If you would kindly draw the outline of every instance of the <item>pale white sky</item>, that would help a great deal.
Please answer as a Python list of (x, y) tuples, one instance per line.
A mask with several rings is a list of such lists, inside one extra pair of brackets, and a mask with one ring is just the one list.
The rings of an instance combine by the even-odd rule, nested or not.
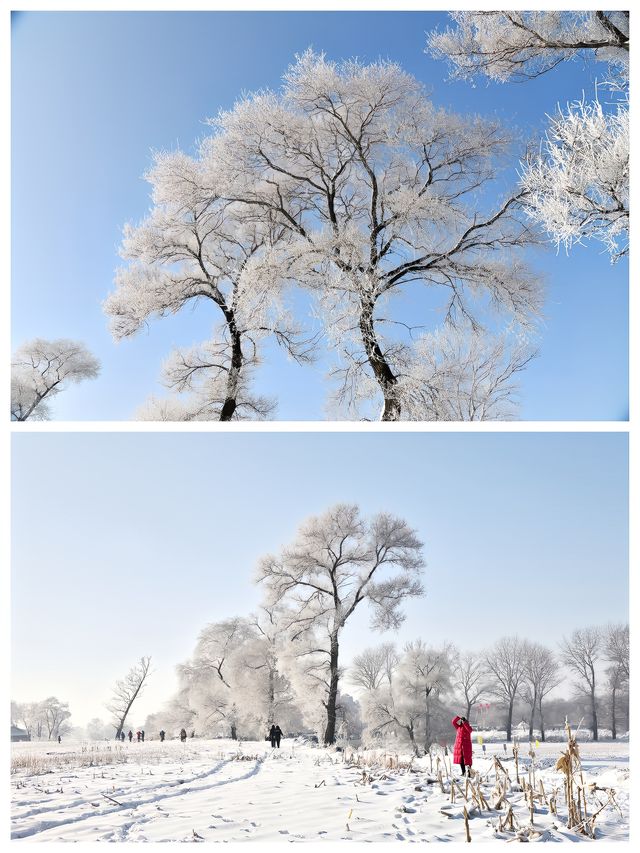
[[(386, 509), (407, 519), (425, 542), (427, 596), (406, 605), (407, 620), (395, 638), (398, 643), (420, 636), (433, 645), (449, 639), (464, 649), (482, 649), (504, 634), (514, 633), (553, 645), (574, 627), (628, 620), (627, 491), (627, 435), (620, 433), (194, 433), (34, 433), (12, 436), (12, 698), (24, 702), (54, 695), (70, 703), (73, 724), (83, 725), (92, 717), (109, 718), (104, 706), (113, 684), (143, 653), (153, 656), (154, 673), (134, 715), (136, 724), (161, 706), (175, 688), (174, 667), (190, 655), (199, 632), (206, 623), (252, 610), (261, 598), (251, 579), (258, 558), (290, 541), (301, 521), (339, 501), (358, 501), (366, 514)], [(364, 609), (348, 625), (343, 638), (344, 660), (382, 638), (368, 629), (368, 615)], [(571, 625), (566, 622), (567, 601), (571, 601)]]

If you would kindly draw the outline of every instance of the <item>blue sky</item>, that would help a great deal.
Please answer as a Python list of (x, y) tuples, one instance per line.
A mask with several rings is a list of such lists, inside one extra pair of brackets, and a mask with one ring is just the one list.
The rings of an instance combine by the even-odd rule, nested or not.
[[(397, 643), (420, 636), (431, 644), (451, 640), (462, 648), (479, 649), (510, 632), (552, 645), (573, 628), (628, 620), (627, 434), (620, 433), (224, 433), (134, 433), (12, 434), (12, 697), (25, 702), (53, 694), (70, 702), (76, 724), (101, 715), (112, 684), (143, 654), (153, 655), (156, 673), (139, 708), (140, 721), (169, 697), (175, 685), (174, 666), (189, 657), (200, 629), (208, 622), (251, 611), (261, 597), (251, 580), (258, 558), (290, 542), (302, 520), (339, 501), (356, 501), (367, 515), (384, 509), (406, 518), (426, 544), (425, 598), (411, 601)], [(345, 660), (385, 635), (372, 635), (364, 608), (350, 622), (342, 638)]]
[[(150, 392), (159, 392), (160, 364), (174, 345), (188, 345), (206, 339), (216, 316), (203, 304), (176, 317), (155, 322), (134, 340), (113, 344), (100, 305), (111, 288), (123, 223), (142, 219), (149, 205), (148, 188), (141, 176), (150, 163), (150, 150), (180, 147), (191, 153), (195, 140), (206, 132), (203, 120), (232, 105), (241, 92), (276, 86), (294, 55), (310, 45), (336, 59), (357, 56), (367, 61), (382, 57), (396, 60), (431, 88), (434, 102), (460, 112), (497, 116), (527, 137), (541, 130), (556, 105), (592, 93), (594, 76), (605, 72), (603, 65), (563, 62), (555, 72), (528, 83), (510, 85), (451, 83), (445, 64), (424, 55), (425, 32), (448, 21), (446, 14), (425, 12), (103, 13), (27, 13), (14, 14), (12, 33), (12, 325), (14, 347), (33, 336), (83, 339), (104, 364), (100, 379), (67, 389), (54, 403), (56, 419), (128, 419)], [(569, 258), (550, 249), (536, 256), (536, 265), (547, 281), (548, 294), (541, 336), (541, 355), (522, 376), (522, 418), (534, 420), (626, 419), (628, 412), (627, 261), (613, 267), (597, 247), (576, 247)], [(269, 351), (258, 384), (260, 392), (279, 396), (279, 418), (304, 420), (324, 418), (326, 358), (311, 368), (297, 368), (278, 352)]]

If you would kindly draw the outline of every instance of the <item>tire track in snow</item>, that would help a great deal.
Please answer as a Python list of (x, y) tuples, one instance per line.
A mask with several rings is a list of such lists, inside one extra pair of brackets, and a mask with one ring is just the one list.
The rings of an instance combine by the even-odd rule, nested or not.
[[(226, 759), (218, 762), (213, 768), (196, 774), (186, 781), (180, 779), (137, 788), (133, 785), (123, 785), (121, 789), (112, 792), (116, 796), (131, 796), (134, 792), (138, 795), (150, 791), (154, 791), (185, 784), (189, 784), (215, 774), (232, 760)], [(56, 812), (60, 810), (60, 805), (50, 807), (46, 806), (15, 814), (15, 820), (23, 819), (50, 812)], [(97, 793), (88, 799), (84, 798), (71, 801), (66, 804), (64, 808), (74, 808), (86, 805), (93, 799), (103, 794)], [(21, 803), (20, 805), (42, 805), (42, 801), (32, 800)]]
[[(11, 832), (11, 840), (17, 840), (32, 837), (48, 830), (81, 822), (91, 818), (107, 816), (118, 812), (124, 809), (133, 809), (167, 799), (184, 796), (190, 793), (200, 793), (248, 779), (258, 774), (262, 768), (263, 758), (258, 758), (250, 770), (240, 776), (215, 782), (209, 785), (202, 785), (195, 788), (180, 786), (180, 790), (163, 793), (136, 801), (123, 802), (118, 806), (108, 807), (99, 811), (93, 810), (82, 815), (78, 815), (61, 820), (42, 821), (29, 828), (22, 830), (16, 829)], [(210, 771), (197, 777), (209, 776), (221, 769), (219, 765)], [(226, 765), (232, 763), (233, 759), (229, 759), (221, 763)], [(85, 804), (90, 801), (84, 801)]]

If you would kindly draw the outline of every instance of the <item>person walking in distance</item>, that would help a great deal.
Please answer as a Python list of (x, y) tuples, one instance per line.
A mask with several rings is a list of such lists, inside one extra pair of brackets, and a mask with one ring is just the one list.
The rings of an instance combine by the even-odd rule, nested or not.
[(187, 738), (187, 734), (185, 729), (183, 727), (180, 732), (180, 739), (182, 743), (186, 742)]
[(159, 733), (161, 743), (162, 741), (163, 743), (165, 738), (165, 734), (166, 734), (164, 730), (161, 730)]
[(128, 738), (130, 743), (131, 743), (133, 738), (133, 734), (131, 730), (128, 733)]
[(275, 724), (272, 724), (272, 725), (269, 732), (269, 738), (271, 745), (272, 748), (275, 748), (276, 742), (276, 729)]
[(453, 758), (453, 762), (460, 765), (462, 776), (471, 775), (466, 771), (470, 770), (472, 763), (472, 749), (471, 734), (473, 730), (465, 716), (455, 716), (452, 721), (452, 725), (456, 730), (456, 739), (454, 745)]
[(280, 725), (276, 725), (275, 728), (275, 743), (277, 748), (280, 748), (280, 743), (282, 736), (282, 731), (279, 726)]

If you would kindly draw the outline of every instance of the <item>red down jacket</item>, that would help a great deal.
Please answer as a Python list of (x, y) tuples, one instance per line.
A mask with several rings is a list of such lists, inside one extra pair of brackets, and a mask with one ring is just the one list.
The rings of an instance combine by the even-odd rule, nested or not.
[(453, 754), (453, 762), (459, 764), (463, 759), (465, 765), (472, 766), (472, 750), (471, 733), (474, 731), (468, 721), (459, 724), (461, 717), (457, 716), (452, 719), (452, 724), (457, 731)]

